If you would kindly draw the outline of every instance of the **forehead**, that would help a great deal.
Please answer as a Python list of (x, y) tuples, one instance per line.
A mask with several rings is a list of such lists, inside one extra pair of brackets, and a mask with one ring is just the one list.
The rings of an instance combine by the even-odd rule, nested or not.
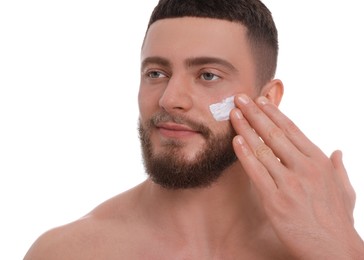
[(244, 26), (239, 23), (216, 19), (204, 18), (185, 17), (181, 18), (172, 18), (159, 20), (151, 25), (146, 35), (142, 49), (141, 58), (144, 59), (151, 56), (157, 56), (164, 57), (170, 60), (187, 59), (191, 57), (215, 57), (223, 59), (233, 63), (250, 62), (252, 61), (251, 53), (246, 36), (247, 30)]

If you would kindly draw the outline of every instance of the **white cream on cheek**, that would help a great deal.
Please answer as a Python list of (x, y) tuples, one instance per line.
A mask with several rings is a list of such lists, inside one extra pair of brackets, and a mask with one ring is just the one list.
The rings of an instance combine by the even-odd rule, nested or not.
[(216, 121), (220, 121), (229, 120), (230, 111), (234, 108), (235, 108), (234, 100), (234, 96), (230, 96), (230, 97), (223, 99), (221, 102), (212, 104), (209, 107), (210, 110), (212, 114)]

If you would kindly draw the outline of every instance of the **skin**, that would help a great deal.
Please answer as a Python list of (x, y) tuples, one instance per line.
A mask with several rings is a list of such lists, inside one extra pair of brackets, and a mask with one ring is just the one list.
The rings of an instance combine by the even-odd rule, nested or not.
[[(141, 55), (142, 69), (139, 98), (140, 118), (143, 124), (156, 112), (163, 110), (176, 115), (181, 114), (208, 125), (214, 133), (225, 132), (230, 123), (238, 134), (232, 142), (239, 160), (226, 170), (216, 183), (207, 188), (178, 190), (164, 189), (148, 179), (139, 185), (105, 202), (84, 217), (70, 224), (48, 231), (37, 240), (26, 255), (25, 259), (210, 259), (358, 259), (364, 255), (363, 242), (353, 227), (353, 212), (355, 196), (341, 159), (341, 152), (337, 151), (327, 158), (277, 107), (283, 94), (283, 86), (280, 80), (271, 80), (258, 92), (253, 61), (246, 38), (246, 30), (242, 25), (222, 20), (193, 18), (177, 18), (158, 21), (151, 26), (146, 36)], [(199, 133), (190, 131), (187, 126), (179, 126), (171, 123), (154, 130), (151, 136), (154, 152), (162, 152), (164, 142), (173, 139), (185, 144), (178, 152), (192, 161), (205, 142)], [(234, 94), (237, 108), (231, 112), (231, 121), (216, 122), (208, 109), (209, 105)], [(200, 57), (218, 58), (226, 63), (208, 61)]]

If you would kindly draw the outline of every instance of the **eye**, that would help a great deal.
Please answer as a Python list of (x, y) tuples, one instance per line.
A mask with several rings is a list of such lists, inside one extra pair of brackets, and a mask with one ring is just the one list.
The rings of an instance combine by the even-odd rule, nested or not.
[(202, 73), (200, 77), (204, 80), (208, 81), (212, 81), (220, 79), (221, 78), (217, 75), (213, 73), (209, 72), (204, 72), (206, 73)]
[(150, 71), (145, 74), (150, 78), (154, 79), (161, 78), (165, 78), (166, 76), (165, 74), (159, 71)]

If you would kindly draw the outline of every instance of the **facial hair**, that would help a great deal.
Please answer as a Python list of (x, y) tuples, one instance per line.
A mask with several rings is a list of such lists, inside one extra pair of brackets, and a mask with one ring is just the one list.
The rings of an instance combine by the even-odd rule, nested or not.
[[(139, 136), (141, 143), (144, 165), (147, 173), (152, 181), (167, 189), (178, 189), (199, 188), (208, 187), (213, 183), (222, 175), (223, 171), (237, 160), (232, 144), (232, 139), (236, 134), (231, 125), (224, 133), (215, 134), (206, 126), (183, 117), (179, 116), (173, 116), (165, 112), (156, 113), (144, 126), (139, 119)], [(192, 160), (187, 160), (181, 151), (184, 145), (182, 142), (172, 139), (163, 144), (164, 151), (157, 154), (153, 152), (153, 145), (150, 138), (152, 131), (156, 129), (156, 125), (162, 122), (172, 122), (186, 125), (195, 131), (199, 132), (205, 140), (204, 145)]]

